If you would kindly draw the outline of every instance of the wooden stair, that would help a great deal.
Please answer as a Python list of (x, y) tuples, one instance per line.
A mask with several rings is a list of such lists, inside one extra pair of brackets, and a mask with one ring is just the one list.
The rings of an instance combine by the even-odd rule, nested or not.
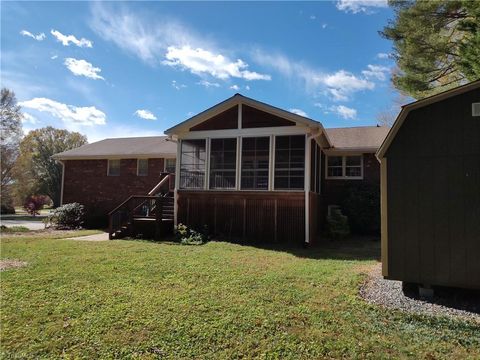
[[(174, 183), (173, 174), (169, 174), (164, 178), (150, 191), (148, 195), (132, 195), (109, 213), (109, 239), (116, 239), (128, 237), (154, 238), (157, 240), (173, 230), (174, 214), (174, 198), (172, 188)], [(156, 190), (157, 194), (153, 194)]]

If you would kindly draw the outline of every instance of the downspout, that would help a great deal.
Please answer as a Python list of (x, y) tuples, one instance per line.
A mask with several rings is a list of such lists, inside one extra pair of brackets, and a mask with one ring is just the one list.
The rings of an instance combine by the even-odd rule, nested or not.
[(60, 206), (64, 205), (63, 204), (64, 188), (65, 166), (65, 165), (64, 161), (60, 160), (56, 160), (62, 165), (62, 174), (61, 187), (60, 202)]

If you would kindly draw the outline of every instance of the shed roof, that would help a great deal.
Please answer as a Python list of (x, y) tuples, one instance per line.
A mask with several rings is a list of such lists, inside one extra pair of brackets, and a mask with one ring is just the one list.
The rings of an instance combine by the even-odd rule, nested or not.
[(176, 154), (176, 143), (168, 140), (166, 136), (153, 136), (151, 137), (112, 138), (84, 145), (78, 148), (53, 155), (52, 158), (59, 160), (92, 159), (113, 158), (144, 157), (148, 158), (169, 157), (174, 157)]
[(427, 106), (460, 94), (480, 88), (480, 80), (477, 80), (470, 83), (445, 91), (408, 104), (404, 105), (388, 134), (376, 154), (376, 155), (379, 160), (384, 157), (389, 147), (410, 111)]
[(364, 126), (360, 127), (330, 128), (326, 128), (326, 131), (331, 142), (333, 150), (354, 151), (365, 151), (376, 152), (382, 143), (390, 128), (386, 126)]

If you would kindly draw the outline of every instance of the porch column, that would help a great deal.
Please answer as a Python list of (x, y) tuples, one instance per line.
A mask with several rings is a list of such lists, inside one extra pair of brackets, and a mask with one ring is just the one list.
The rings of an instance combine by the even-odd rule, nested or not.
[(308, 244), (310, 243), (310, 222), (309, 195), (311, 179), (310, 180), (311, 172), (311, 142), (312, 136), (306, 135), (305, 158), (304, 184), (305, 196), (305, 243)]

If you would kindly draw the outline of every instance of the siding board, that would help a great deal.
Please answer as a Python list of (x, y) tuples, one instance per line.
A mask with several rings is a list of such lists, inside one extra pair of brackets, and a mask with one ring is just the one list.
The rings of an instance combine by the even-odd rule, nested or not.
[(206, 224), (215, 234), (228, 239), (242, 239), (249, 243), (270, 243), (274, 242), (303, 244), (305, 237), (305, 192), (286, 192), (208, 191), (192, 191), (178, 190), (178, 222), (191, 226), (200, 227)]
[(480, 289), (480, 262), (478, 256), (480, 252), (480, 118), (471, 116), (471, 103), (480, 101), (480, 89), (476, 89), (460, 94), (412, 111), (407, 116), (402, 126), (397, 133), (385, 155), (388, 160), (387, 166), (388, 218), (388, 278), (426, 284)]

